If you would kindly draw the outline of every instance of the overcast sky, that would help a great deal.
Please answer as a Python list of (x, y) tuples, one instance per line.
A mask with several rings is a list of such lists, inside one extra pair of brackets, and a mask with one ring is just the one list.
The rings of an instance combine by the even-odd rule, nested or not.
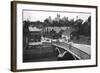
[(79, 19), (80, 18), (84, 20), (84, 21), (88, 19), (89, 15), (90, 16), (92, 15), (90, 13), (86, 13), (72, 12), (55, 12), (49, 11), (51, 12), (47, 11), (34, 11), (30, 10), (32, 11), (26, 10), (24, 10), (23, 13), (23, 20), (27, 20), (28, 19), (30, 21), (43, 21), (50, 16), (51, 16), (52, 19), (56, 19), (54, 18), (58, 15), (56, 14), (60, 14), (61, 19), (62, 18), (65, 16), (66, 18), (67, 16), (69, 20), (74, 18), (76, 21), (76, 17), (77, 15)]

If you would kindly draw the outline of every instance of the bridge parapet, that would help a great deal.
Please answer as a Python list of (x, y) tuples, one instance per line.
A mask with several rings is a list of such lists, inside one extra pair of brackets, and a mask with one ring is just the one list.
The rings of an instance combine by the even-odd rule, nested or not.
[(70, 53), (79, 59), (90, 59), (91, 57), (91, 55), (84, 51), (73, 46), (69, 44), (62, 42), (56, 42), (51, 44), (57, 47), (59, 47), (66, 51)]

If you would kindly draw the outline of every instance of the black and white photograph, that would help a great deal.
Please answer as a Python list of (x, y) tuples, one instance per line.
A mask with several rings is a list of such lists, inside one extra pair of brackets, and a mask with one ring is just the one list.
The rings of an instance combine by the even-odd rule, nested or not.
[(80, 60), (91, 59), (91, 14), (89, 13), (74, 12), (66, 11), (65, 12), (61, 11), (54, 11), (38, 10), (23, 10), (23, 62), (30, 62), (47, 61), (52, 61), (75, 60)]
[(13, 2), (12, 3), (12, 14), (11, 35), (12, 39), (11, 37), (11, 67), (12, 71), (18, 71), (41, 70), (69, 68), (91, 67), (97, 66), (97, 6), (80, 5), (64, 4), (49, 3), (31, 2), (19, 2), (15, 1)]

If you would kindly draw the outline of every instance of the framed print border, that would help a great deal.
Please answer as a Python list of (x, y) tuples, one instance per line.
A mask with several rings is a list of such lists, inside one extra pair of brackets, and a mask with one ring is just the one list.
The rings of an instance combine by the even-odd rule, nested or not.
[[(32, 71), (41, 70), (45, 70), (60, 69), (72, 68), (76, 68), (91, 67), (96, 67), (98, 64), (98, 55), (97, 42), (98, 38), (97, 35), (98, 37), (97, 27), (98, 17), (97, 19), (98, 14), (97, 16), (98, 12), (97, 14), (98, 10), (97, 6), (83, 5), (79, 5), (69, 4), (65, 4), (51, 3), (47, 3), (37, 2), (33, 2), (19, 1), (12, 1), (11, 4), (11, 71), (15, 72), (24, 71)], [(96, 54), (95, 52), (96, 56), (95, 54), (96, 57), (95, 60), (95, 64), (91, 65), (82, 65), (78, 66), (80, 65), (76, 66), (66, 66), (62, 67), (64, 66), (58, 67), (53, 67), (53, 66), (49, 68), (37, 68), (23, 69), (17, 69), (17, 65), (18, 67), (17, 62), (17, 47), (18, 49), (17, 44), (17, 32), (18, 34), (17, 29), (17, 4), (24, 4), (33, 5), (37, 5), (52, 6), (67, 7), (75, 7), (90, 8), (94, 8), (96, 10), (95, 14), (96, 12), (95, 19), (96, 20), (95, 23), (96, 21), (95, 25), (96, 23), (95, 28), (96, 26), (95, 31), (96, 31), (95, 34), (96, 37), (95, 42), (96, 45), (94, 46), (96, 47), (95, 50)]]

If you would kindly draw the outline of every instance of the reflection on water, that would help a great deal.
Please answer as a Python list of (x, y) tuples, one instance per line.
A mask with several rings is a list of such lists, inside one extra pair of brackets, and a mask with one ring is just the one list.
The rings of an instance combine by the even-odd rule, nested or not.
[[(47, 61), (55, 61), (68, 60), (74, 60), (75, 59), (72, 54), (71, 54), (68, 52), (63, 55), (65, 56), (59, 57), (58, 58), (59, 52), (56, 48), (55, 46), (54, 46), (50, 43), (44, 43), (41, 45), (33, 45), (35, 46), (31, 45), (26, 47), (26, 49), (24, 49), (23, 56), (23, 62), (34, 62)], [(58, 48), (60, 49), (59, 46)]]

